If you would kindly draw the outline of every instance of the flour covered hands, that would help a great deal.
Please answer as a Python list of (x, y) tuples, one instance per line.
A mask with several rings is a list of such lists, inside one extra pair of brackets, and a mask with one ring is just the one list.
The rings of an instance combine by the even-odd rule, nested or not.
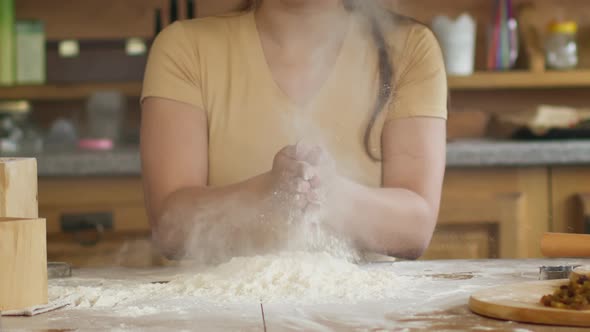
[(304, 213), (307, 214), (317, 213), (326, 206), (328, 193), (333, 190), (337, 177), (333, 160), (327, 150), (318, 145), (300, 142), (295, 145), (296, 160), (309, 166), (309, 172), (304, 180), (307, 182), (308, 186), (305, 187), (309, 189), (305, 194), (306, 202)]
[(268, 188), (274, 198), (276, 203), (294, 212), (303, 213), (310, 205), (319, 203), (320, 197), (320, 173), (316, 165), (319, 157), (317, 149), (298, 144), (287, 146), (280, 150), (274, 157), (272, 170), (269, 172), (270, 178), (270, 184)]

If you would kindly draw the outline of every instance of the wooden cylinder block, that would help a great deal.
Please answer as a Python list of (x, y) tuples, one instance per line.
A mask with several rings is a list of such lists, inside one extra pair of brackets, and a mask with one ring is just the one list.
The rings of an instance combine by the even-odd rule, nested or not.
[(0, 310), (17, 310), (48, 303), (47, 289), (47, 266), (46, 243), (46, 219), (0, 218)]
[(550, 258), (559, 258), (590, 257), (590, 235), (584, 234), (556, 233), (545, 233), (541, 240), (541, 251), (544, 256)]

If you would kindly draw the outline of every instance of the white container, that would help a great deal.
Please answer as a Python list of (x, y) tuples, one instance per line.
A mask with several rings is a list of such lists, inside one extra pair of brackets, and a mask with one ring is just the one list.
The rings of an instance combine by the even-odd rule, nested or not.
[(114, 144), (118, 141), (121, 135), (124, 118), (127, 107), (127, 102), (125, 97), (122, 93), (115, 91), (100, 91), (92, 94), (88, 99), (86, 109), (88, 125), (87, 132), (87, 138), (96, 139), (106, 139), (111, 140)]
[(454, 20), (446, 16), (439, 16), (435, 17), (432, 24), (432, 28), (440, 44), (443, 53), (447, 75), (466, 76), (473, 74), (475, 66), (476, 27), (476, 22), (469, 14), (463, 14)]

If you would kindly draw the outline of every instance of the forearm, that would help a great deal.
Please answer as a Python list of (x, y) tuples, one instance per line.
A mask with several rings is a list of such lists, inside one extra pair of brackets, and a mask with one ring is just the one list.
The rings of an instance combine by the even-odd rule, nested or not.
[(350, 238), (365, 250), (385, 253), (399, 257), (410, 258), (416, 258), (421, 255), (428, 245), (437, 219), (437, 211), (431, 207), (425, 199), (416, 193), (405, 189), (397, 188), (372, 188), (364, 186), (342, 178), (338, 178), (336, 183), (332, 197), (328, 202), (328, 223), (339, 232)]
[(238, 254), (246, 254), (250, 251), (256, 251), (269, 245), (272, 227), (266, 221), (266, 215), (270, 213), (269, 208), (272, 204), (266, 190), (268, 186), (268, 176), (264, 174), (243, 182), (221, 187), (193, 187), (180, 189), (167, 197), (153, 228), (154, 238), (166, 255), (170, 257), (187, 257), (199, 260), (218, 260)]

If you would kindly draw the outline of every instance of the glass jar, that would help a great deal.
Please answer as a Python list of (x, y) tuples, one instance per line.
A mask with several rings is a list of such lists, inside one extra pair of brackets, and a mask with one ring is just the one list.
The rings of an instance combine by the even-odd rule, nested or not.
[(28, 120), (28, 116), (31, 110), (31, 106), (29, 102), (25, 101), (2, 101), (0, 104), (0, 155), (3, 156), (29, 155), (41, 152), (42, 148), (42, 138), (38, 131)]
[(548, 27), (548, 32), (545, 45), (547, 66), (552, 69), (563, 70), (574, 69), (578, 64), (578, 57), (577, 34), (578, 27), (576, 22), (569, 21), (551, 23)]

